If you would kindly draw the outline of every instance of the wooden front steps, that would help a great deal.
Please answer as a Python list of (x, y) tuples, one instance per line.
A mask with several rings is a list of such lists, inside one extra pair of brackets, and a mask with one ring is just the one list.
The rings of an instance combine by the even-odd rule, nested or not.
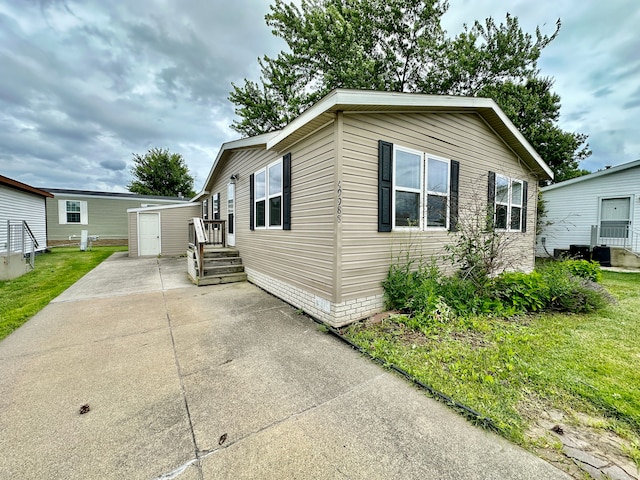
[(203, 263), (204, 273), (202, 277), (198, 276), (197, 254), (193, 249), (189, 249), (188, 253), (189, 269), (189, 275), (193, 283), (199, 286), (238, 282), (246, 281), (247, 277), (238, 250), (232, 248), (210, 247), (205, 247), (204, 252)]

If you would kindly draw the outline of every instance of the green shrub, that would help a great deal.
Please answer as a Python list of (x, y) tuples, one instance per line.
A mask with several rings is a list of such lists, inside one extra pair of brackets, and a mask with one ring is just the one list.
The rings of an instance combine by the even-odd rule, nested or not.
[(411, 271), (412, 263), (408, 261), (403, 264), (390, 264), (389, 271), (387, 277), (383, 283), (385, 302), (387, 308), (397, 310), (402, 310), (406, 309), (409, 298), (415, 288), (415, 277)]
[(600, 282), (602, 278), (602, 272), (599, 263), (594, 261), (580, 260), (565, 260), (563, 263), (570, 273), (578, 277), (586, 279), (595, 282)]
[(391, 265), (387, 278), (383, 283), (387, 307), (411, 313), (404, 322), (410, 327), (424, 331), (457, 317), (468, 317), (476, 315), (512, 316), (517, 314), (549, 310), (574, 313), (588, 312), (601, 308), (608, 302), (607, 293), (595, 283), (594, 279), (600, 279), (600, 266), (593, 262), (569, 260), (547, 263), (532, 273), (505, 272), (490, 280), (488, 284), (479, 284), (476, 279), (458, 275), (448, 277), (443, 275), (434, 264), (413, 269), (411, 261)]
[(439, 296), (440, 286), (437, 279), (433, 278), (423, 278), (421, 282), (415, 286), (415, 287), (408, 298), (406, 304), (407, 309), (413, 312), (430, 312), (434, 310), (440, 298)]
[(494, 295), (500, 300), (502, 304), (508, 307), (512, 307), (513, 311), (517, 313), (536, 312), (543, 310), (549, 304), (549, 289), (544, 277), (538, 272), (535, 271), (528, 274), (517, 272), (507, 272), (500, 275), (493, 281)]
[(578, 313), (596, 310), (603, 307), (608, 301), (608, 295), (603, 289), (599, 288), (595, 282), (601, 278), (601, 270), (597, 263), (584, 260), (565, 260), (558, 262), (550, 262), (543, 265), (538, 270), (547, 284), (549, 292), (549, 297), (546, 309), (565, 312)]

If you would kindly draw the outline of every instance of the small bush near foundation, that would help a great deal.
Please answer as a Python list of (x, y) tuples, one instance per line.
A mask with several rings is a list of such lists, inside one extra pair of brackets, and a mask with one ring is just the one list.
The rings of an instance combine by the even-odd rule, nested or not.
[(551, 311), (578, 313), (596, 310), (607, 304), (609, 297), (595, 282), (601, 275), (599, 266), (593, 262), (569, 260), (561, 262), (552, 262), (531, 273), (507, 272), (479, 283), (472, 279), (459, 276), (448, 277), (442, 274), (435, 265), (425, 266), (413, 270), (411, 262), (391, 266), (387, 278), (383, 283), (388, 308), (409, 312), (413, 318), (411, 326), (422, 329), (434, 319), (440, 322), (457, 316), (462, 317), (487, 314), (507, 317), (523, 313)]

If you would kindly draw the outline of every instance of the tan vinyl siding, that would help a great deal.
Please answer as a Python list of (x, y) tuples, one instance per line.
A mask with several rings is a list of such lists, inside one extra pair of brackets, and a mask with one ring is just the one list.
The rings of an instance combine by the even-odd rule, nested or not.
[(138, 257), (138, 239), (137, 241), (138, 232), (137, 213), (131, 211), (128, 215), (128, 253), (129, 257)]
[(378, 294), (382, 292), (381, 283), (386, 275), (391, 259), (403, 256), (410, 248), (414, 256), (429, 259), (432, 255), (442, 261), (444, 245), (452, 241), (449, 234), (442, 231), (377, 233), (378, 139), (460, 162), (460, 215), (476, 204), (487, 205), (487, 175), (489, 170), (529, 182), (527, 234), (512, 234), (517, 240), (513, 246), (514, 251), (521, 251), (519, 268), (533, 268), (533, 256), (536, 197), (536, 180), (520, 163), (515, 155), (478, 115), (458, 113), (411, 113), (385, 114), (344, 114), (343, 176), (342, 203), (343, 209), (341, 273), (342, 277), (342, 301)]
[(187, 250), (189, 240), (188, 237), (188, 223), (190, 219), (201, 215), (202, 207), (200, 203), (195, 203), (188, 207), (157, 209), (161, 216), (161, 255), (168, 256), (175, 256), (185, 254)]
[[(231, 153), (222, 160), (213, 179), (213, 185), (207, 188), (212, 193), (221, 193), (221, 218), (227, 220), (227, 185), (232, 174), (239, 174), (236, 186), (236, 245), (247, 268), (270, 276), (329, 300), (333, 297), (333, 224), (333, 126), (327, 126), (316, 132), (310, 137), (293, 146), (290, 150), (282, 152), (266, 151), (262, 148), (239, 150)], [(251, 231), (249, 227), (249, 177), (258, 170), (279, 159), (288, 152), (292, 153), (291, 230), (271, 229), (258, 229)]]
[(201, 215), (202, 207), (201, 203), (195, 203), (176, 207), (166, 207), (150, 208), (140, 212), (136, 211), (128, 212), (128, 223), (129, 257), (138, 257), (138, 217), (139, 213), (158, 213), (160, 217), (161, 241), (161, 250), (160, 254), (164, 256), (176, 256), (185, 254), (188, 247), (188, 223), (190, 219)]

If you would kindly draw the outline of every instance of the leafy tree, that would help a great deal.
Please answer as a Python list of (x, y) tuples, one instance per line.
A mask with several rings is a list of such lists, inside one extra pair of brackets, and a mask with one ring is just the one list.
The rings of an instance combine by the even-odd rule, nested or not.
[(130, 192), (147, 195), (174, 196), (182, 195), (188, 198), (195, 196), (193, 188), (194, 182), (185, 161), (180, 154), (170, 153), (168, 149), (152, 148), (145, 155), (133, 154), (134, 165), (131, 170), (134, 179), (127, 185)]
[(560, 97), (551, 91), (553, 81), (549, 78), (530, 78), (523, 84), (517, 84), (510, 82), (498, 83), (484, 87), (479, 91), (479, 95), (493, 98), (514, 124), (527, 139), (555, 173), (554, 181), (558, 182), (589, 173), (588, 171), (579, 168), (579, 162), (589, 156), (591, 152), (585, 143), (587, 138), (585, 134), (566, 132), (559, 128), (557, 124), (560, 114)]
[(261, 85), (245, 79), (243, 87), (233, 84), (229, 99), (237, 106), (236, 112), (241, 119), (231, 126), (243, 135), (253, 135), (281, 128), (334, 88), (345, 88), (396, 91), (416, 91), (416, 82), (426, 71), (425, 66), (431, 63), (444, 39), (444, 33), (440, 25), (440, 17), (446, 10), (448, 4), (435, 0), (303, 0), (300, 6), (280, 0), (276, 0), (265, 20), (275, 35), (285, 40), (289, 46), (290, 52), (282, 52), (275, 58), (264, 57), (259, 60), (262, 76)]
[[(493, 97), (555, 172), (559, 180), (582, 174), (577, 164), (591, 153), (585, 143), (586, 135), (562, 131), (557, 125), (561, 99), (551, 91), (553, 81), (539, 77), (537, 62), (542, 51), (559, 34), (560, 20), (551, 35), (543, 35), (537, 27), (534, 35), (523, 32), (516, 17), (507, 14), (505, 22), (498, 24), (491, 18), (475, 23), (452, 38), (447, 38), (439, 21), (448, 8), (447, 0), (302, 0), (300, 6), (281, 0), (276, 0), (265, 18), (273, 33), (287, 42), (289, 49), (273, 58), (264, 55), (259, 61), (262, 75), (259, 84), (245, 79), (243, 85), (233, 84), (229, 99), (235, 104), (238, 117), (231, 127), (244, 135), (250, 136), (280, 129), (333, 89), (344, 88)], [(536, 103), (535, 94), (542, 95), (540, 107)]]

